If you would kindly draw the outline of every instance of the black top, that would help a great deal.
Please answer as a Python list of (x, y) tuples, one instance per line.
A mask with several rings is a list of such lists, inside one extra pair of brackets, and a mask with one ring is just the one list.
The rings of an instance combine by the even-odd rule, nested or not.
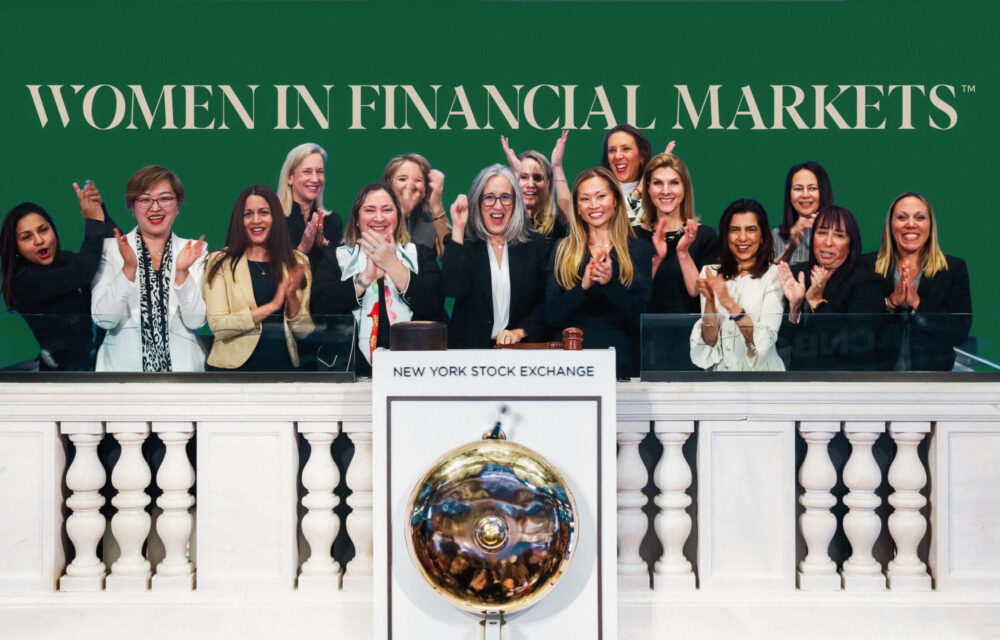
[[(360, 306), (352, 277), (341, 281), (341, 271), (336, 254), (336, 247), (327, 248), (314, 276), (311, 292), (311, 310), (314, 315), (350, 313)], [(402, 296), (412, 312), (414, 320), (445, 320), (441, 282), (441, 272), (434, 250), (417, 244), (418, 273), (412, 274), (407, 290)], [(377, 346), (389, 348), (390, 325), (384, 305), (379, 305), (379, 319)], [(371, 376), (371, 368), (364, 356), (355, 356), (355, 372), (360, 376)], [(379, 279), (379, 300), (384, 299), (384, 279)], [(357, 326), (355, 326), (355, 346), (357, 343)]]
[[(284, 311), (280, 310), (266, 317), (261, 324), (261, 335), (254, 350), (245, 363), (237, 369), (245, 371), (291, 371), (295, 369), (288, 350), (284, 325)], [(269, 262), (248, 261), (255, 302), (258, 307), (270, 302), (274, 298), (277, 288), (271, 273), (271, 266)]]
[[(448, 348), (489, 348), (495, 343), (492, 338), (493, 320), (493, 297), (489, 251), (486, 241), (468, 237), (463, 244), (454, 243), (449, 235), (445, 240), (445, 249), (442, 258), (442, 281), (445, 296), (456, 299), (448, 329)], [(546, 271), (551, 245), (544, 236), (535, 236), (527, 242), (508, 246), (508, 262), (511, 288), (508, 329), (522, 328), (528, 333), (523, 341), (534, 342), (548, 339), (543, 303), (545, 294)]]
[(91, 282), (99, 266), (105, 237), (112, 237), (116, 225), (105, 212), (105, 221), (85, 220), (83, 241), (78, 253), (60, 250), (51, 264), (42, 265), (19, 259), (16, 267), (17, 271), (13, 281), (13, 292), (18, 304), (17, 310), (24, 318), (41, 348), (49, 354), (52, 363), (40, 358), (40, 368), (60, 370), (92, 370), (95, 342), (91, 319)]
[(417, 206), (412, 210), (410, 214), (406, 219), (406, 225), (411, 241), (419, 246), (423, 246), (436, 251), (436, 246), (435, 246), (437, 234), (432, 212), (422, 206)]
[[(834, 271), (824, 290), (825, 301), (810, 310), (808, 302), (803, 301), (799, 322), (793, 325), (784, 316), (779, 338), (783, 345), (791, 344), (791, 360), (788, 370), (820, 370), (831, 371), (882, 370), (891, 369), (891, 355), (884, 341), (884, 298), (879, 277), (865, 266), (860, 259), (851, 264), (846, 263)], [(795, 279), (800, 273), (805, 272), (805, 284), (807, 291), (811, 283), (811, 263), (802, 262), (791, 266)]]
[[(300, 205), (293, 201), (291, 211), (286, 219), (288, 224), (289, 234), (293, 247), (297, 247), (301, 241), (305, 231), (306, 221), (302, 214)], [(323, 234), (328, 243), (330, 248), (334, 248), (340, 244), (343, 236), (343, 222), (340, 215), (335, 212), (331, 212), (323, 221)], [(315, 244), (307, 254), (309, 259), (311, 272), (315, 273), (319, 262), (322, 260), (324, 249)], [(318, 206), (314, 201), (309, 217), (310, 221)]]
[[(594, 284), (586, 291), (579, 282), (571, 289), (565, 290), (556, 282), (554, 274), (556, 251), (549, 262), (545, 303), (547, 322), (553, 329), (560, 331), (568, 327), (577, 327), (583, 330), (583, 347), (587, 349), (601, 349), (611, 347), (616, 348), (616, 371), (619, 379), (638, 375), (638, 356), (640, 317), (646, 310), (650, 297), (651, 285), (650, 278), (652, 246), (644, 240), (633, 238), (627, 242), (634, 269), (632, 283), (627, 288), (620, 283), (617, 251), (613, 249), (610, 255), (613, 267), (611, 279), (606, 285)], [(590, 259), (590, 253), (586, 252), (579, 269), (581, 276)]]
[[(699, 295), (689, 296), (684, 280), (676, 249), (682, 234), (672, 236), (668, 233), (667, 238), (668, 251), (652, 280), (652, 291), (648, 313), (672, 314), (701, 314)], [(699, 224), (696, 236), (688, 250), (699, 274), (705, 264), (718, 264), (718, 236), (714, 229), (706, 225)], [(652, 243), (653, 233), (641, 227), (634, 227), (637, 237)]]
[[(961, 258), (946, 255), (947, 270), (940, 271), (932, 277), (921, 276), (917, 289), (920, 302), (917, 311), (912, 314), (908, 308), (897, 308), (891, 316), (895, 322), (893, 334), (896, 358), (902, 343), (903, 331), (909, 332), (909, 362), (912, 370), (929, 370), (944, 371), (952, 369), (955, 359), (954, 346), (960, 346), (968, 336), (972, 322), (972, 307), (970, 281), (966, 263)], [(881, 281), (881, 293), (884, 299), (895, 290), (895, 265), (891, 265), (886, 276), (876, 275)], [(862, 261), (868, 269), (874, 272), (877, 252), (862, 255)]]

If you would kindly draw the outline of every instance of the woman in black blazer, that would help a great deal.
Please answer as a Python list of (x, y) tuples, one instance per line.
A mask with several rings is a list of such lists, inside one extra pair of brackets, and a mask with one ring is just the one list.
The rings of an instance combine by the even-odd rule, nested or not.
[(782, 325), (780, 341), (793, 343), (789, 370), (876, 370), (886, 368), (885, 345), (880, 342), (883, 305), (880, 281), (876, 275), (862, 263), (860, 252), (861, 243), (859, 227), (853, 214), (845, 208), (831, 204), (817, 214), (813, 227), (812, 255), (810, 261), (790, 266), (785, 262), (779, 263), (779, 276), (784, 294), (789, 302), (789, 312)]
[(968, 270), (963, 259), (943, 254), (938, 244), (936, 222), (931, 205), (923, 195), (908, 191), (897, 197), (890, 206), (883, 230), (880, 251), (863, 256), (866, 265), (881, 277), (885, 308), (899, 322), (894, 325), (894, 369), (899, 370), (951, 370), (955, 360), (954, 346), (960, 345), (968, 336), (972, 321), (972, 306)]
[(530, 230), (525, 204), (513, 172), (499, 163), (481, 170), (472, 183), (468, 196), (460, 195), (451, 208), (453, 227), (450, 237), (446, 238), (442, 262), (444, 295), (455, 299), (448, 335), (449, 348), (489, 348), (493, 345), (542, 340), (548, 337), (544, 317), (545, 272), (549, 250), (544, 237)]

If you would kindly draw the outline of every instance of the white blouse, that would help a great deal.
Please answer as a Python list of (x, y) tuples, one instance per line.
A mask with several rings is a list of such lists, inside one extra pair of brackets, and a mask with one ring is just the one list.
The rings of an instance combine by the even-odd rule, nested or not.
[[(692, 362), (702, 369), (724, 371), (784, 371), (784, 365), (776, 351), (776, 343), (783, 312), (783, 295), (776, 265), (772, 265), (762, 277), (740, 276), (725, 282), (730, 296), (752, 319), (754, 327), (752, 348), (748, 348), (741, 330), (724, 309), (719, 310), (720, 331), (715, 346), (708, 346), (702, 335), (702, 319), (697, 320), (690, 337), (690, 350)], [(707, 265), (702, 269), (701, 277), (718, 273), (719, 265)], [(705, 299), (702, 295), (701, 308), (704, 313)]]
[(509, 266), (508, 243), (504, 243), (501, 263), (498, 263), (496, 253), (488, 241), (486, 247), (489, 257), (493, 303), (493, 315), (494, 319), (491, 337), (494, 341), (501, 330), (505, 329), (509, 322), (511, 290)]

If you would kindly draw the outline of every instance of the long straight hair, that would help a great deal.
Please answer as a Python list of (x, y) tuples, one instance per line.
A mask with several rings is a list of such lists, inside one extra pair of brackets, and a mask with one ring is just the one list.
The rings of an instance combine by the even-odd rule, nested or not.
[(23, 202), (10, 210), (6, 215), (0, 228), (0, 271), (2, 271), (2, 284), (0, 284), (0, 292), (8, 309), (12, 311), (17, 310), (18, 304), (14, 294), (13, 287), (14, 279), (25, 261), (19, 253), (17, 245), (17, 225), (21, 219), (33, 213), (37, 213), (50, 225), (56, 240), (54, 255), (58, 259), (60, 243), (56, 226), (50, 215), (39, 205), (29, 202)]
[(628, 247), (628, 240), (636, 236), (629, 222), (618, 183), (608, 168), (596, 167), (584, 171), (576, 178), (572, 192), (574, 212), (570, 217), (569, 234), (558, 243), (555, 264), (555, 280), (562, 288), (568, 290), (572, 288), (582, 279), (581, 268), (588, 251), (588, 225), (580, 219), (577, 204), (579, 190), (583, 182), (592, 178), (601, 178), (606, 184), (615, 203), (613, 214), (609, 227), (609, 234), (618, 258), (619, 266), (619, 280), (624, 286), (629, 286), (633, 278), (634, 270)]
[(754, 257), (755, 262), (750, 272), (751, 278), (759, 278), (766, 274), (771, 265), (771, 256), (773, 252), (773, 237), (770, 231), (766, 212), (762, 204), (756, 200), (747, 198), (737, 200), (729, 204), (724, 211), (719, 222), (719, 251), (720, 265), (719, 274), (726, 280), (735, 278), (739, 273), (738, 262), (729, 245), (728, 237), (733, 216), (742, 213), (752, 213), (756, 216), (757, 224), (760, 234), (760, 240), (757, 252)]
[(271, 211), (271, 227), (265, 242), (265, 247), (268, 253), (272, 276), (276, 285), (280, 284), (284, 277), (284, 268), (293, 268), (297, 263), (287, 226), (287, 222), (279, 199), (271, 188), (263, 184), (247, 186), (238, 196), (231, 212), (225, 247), (219, 251), (223, 257), (215, 261), (207, 276), (207, 282), (211, 282), (226, 261), (234, 275), (236, 264), (251, 245), (248, 233), (243, 222), (248, 197), (256, 195), (264, 199)]
[(819, 190), (819, 201), (817, 211), (833, 204), (834, 200), (832, 186), (828, 174), (820, 164), (814, 161), (805, 161), (794, 165), (788, 170), (785, 183), (783, 213), (783, 220), (779, 228), (779, 233), (786, 242), (790, 237), (790, 229), (796, 222), (799, 216), (792, 203), (791, 196), (791, 189), (793, 177), (796, 173), (802, 170), (808, 170), (816, 176)]
[(920, 273), (927, 277), (932, 277), (940, 271), (948, 269), (947, 261), (938, 243), (936, 219), (931, 204), (923, 195), (915, 192), (905, 192), (894, 199), (889, 208), (883, 229), (880, 248), (876, 261), (875, 269), (882, 277), (887, 277), (891, 271), (901, 261), (901, 254), (893, 236), (891, 228), (892, 217), (896, 206), (903, 198), (912, 197), (919, 199), (925, 206), (930, 220), (930, 235), (928, 241), (922, 249), (919, 257)]

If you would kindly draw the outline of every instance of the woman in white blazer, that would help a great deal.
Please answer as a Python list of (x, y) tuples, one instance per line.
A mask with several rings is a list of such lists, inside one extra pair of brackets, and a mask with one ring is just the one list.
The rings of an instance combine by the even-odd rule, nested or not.
[(91, 311), (96, 324), (108, 332), (98, 352), (96, 371), (135, 371), (158, 372), (204, 370), (205, 352), (195, 332), (206, 322), (206, 307), (200, 291), (206, 256), (203, 238), (196, 241), (181, 239), (172, 233), (172, 225), (184, 197), (183, 187), (177, 176), (166, 168), (156, 165), (144, 167), (131, 176), (126, 186), (126, 202), (137, 222), (137, 227), (124, 236), (115, 230), (115, 238), (105, 240), (101, 262), (92, 284)]

